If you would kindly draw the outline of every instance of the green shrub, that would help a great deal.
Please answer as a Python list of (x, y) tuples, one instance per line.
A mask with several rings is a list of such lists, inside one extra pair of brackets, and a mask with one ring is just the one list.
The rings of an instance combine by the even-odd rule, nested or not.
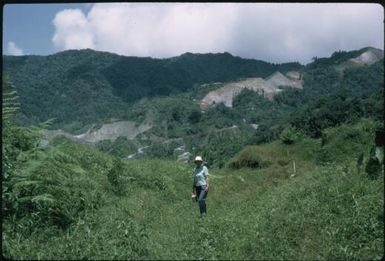
[(374, 138), (376, 126), (377, 125), (374, 121), (367, 119), (363, 119), (354, 125), (344, 124), (338, 127), (326, 129), (323, 133), (322, 140), (322, 146), (317, 155), (317, 159), (321, 162), (342, 161), (352, 157), (358, 158), (362, 152), (367, 159), (368, 159), (370, 150), (374, 145)]
[(296, 131), (296, 130), (290, 127), (288, 128), (286, 128), (281, 132), (280, 137), (279, 136), (281, 142), (285, 144), (292, 144), (299, 138), (299, 134)]
[(123, 178), (122, 179), (124, 168), (123, 169), (123, 164), (120, 159), (115, 159), (113, 165), (113, 166), (110, 171), (109, 169), (107, 176), (108, 178), (108, 180), (111, 184), (114, 192), (118, 195), (124, 195), (125, 193)]
[[(21, 222), (31, 220), (26, 226), (31, 228), (34, 226), (55, 226), (64, 229), (68, 228), (70, 224), (87, 211), (93, 210), (102, 204), (104, 199), (102, 195), (103, 176), (109, 167), (109, 157), (98, 155), (98, 151), (75, 144), (64, 144), (54, 148), (50, 147), (43, 149), (38, 148), (27, 153), (20, 154), (18, 166), (13, 171), (12, 175), (6, 185), (7, 198), (11, 201), (7, 204), (9, 212), (9, 218), (15, 218)], [(26, 158), (22, 161), (21, 162), (21, 158)]]
[(120, 158), (124, 158), (131, 154), (135, 153), (137, 150), (136, 146), (134, 145), (132, 141), (127, 139), (126, 137), (121, 136), (114, 140), (113, 142), (109, 140), (105, 140), (99, 141), (96, 145), (96, 147), (100, 149), (101, 151), (109, 153), (109, 154)]
[(377, 179), (383, 170), (381, 165), (379, 161), (376, 157), (370, 157), (366, 165), (365, 170), (369, 178), (373, 180), (373, 179)]
[(258, 147), (254, 146), (248, 146), (240, 152), (229, 162), (228, 167), (235, 169), (238, 169), (246, 167), (249, 168), (264, 168), (269, 166), (273, 163), (270, 160), (263, 158), (261, 154), (262, 154), (260, 149)]

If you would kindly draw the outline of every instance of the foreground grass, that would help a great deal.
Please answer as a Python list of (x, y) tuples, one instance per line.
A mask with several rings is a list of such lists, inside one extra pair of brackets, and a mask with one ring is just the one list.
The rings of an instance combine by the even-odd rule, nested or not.
[[(369, 180), (364, 173), (358, 172), (354, 163), (334, 164), (317, 166), (310, 161), (298, 161), (297, 176), (291, 177), (292, 165), (276, 162), (263, 169), (211, 169), (211, 187), (207, 201), (208, 217), (200, 220), (197, 204), (190, 201), (192, 165), (180, 164), (169, 161), (147, 160), (125, 162), (119, 182), (123, 185), (121, 193), (116, 193), (108, 182), (104, 170), (88, 172), (85, 164), (78, 172), (89, 173), (83, 178), (97, 180), (99, 186), (91, 186), (89, 193), (98, 192), (100, 207), (86, 209), (65, 230), (51, 226), (39, 226), (27, 229), (24, 221), (3, 220), (3, 254), (10, 259), (89, 259), (93, 260), (110, 259), (243, 259), (280, 259), (380, 259), (384, 252), (383, 197), (384, 193), (383, 174), (377, 180)], [(108, 156), (98, 155), (99, 165), (110, 169), (113, 161)], [(69, 147), (66, 152), (75, 151)], [(77, 153), (84, 155), (84, 150)]]

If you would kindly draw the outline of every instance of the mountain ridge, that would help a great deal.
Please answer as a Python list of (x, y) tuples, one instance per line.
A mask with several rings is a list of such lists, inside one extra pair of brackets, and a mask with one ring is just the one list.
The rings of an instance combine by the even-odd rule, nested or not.
[[(341, 73), (347, 68), (361, 65), (353, 60), (362, 61), (366, 57), (372, 58), (371, 63), (383, 58), (383, 51), (372, 47), (366, 47), (351, 52), (337, 51), (327, 58), (317, 58), (311, 63), (305, 66), (298, 63), (273, 64), (258, 60), (236, 57), (227, 52), (221, 53), (194, 54), (188, 52), (178, 56), (160, 59), (148, 57), (129, 57), (107, 52), (101, 52), (90, 49), (80, 50), (69, 50), (46, 56), (3, 56), (4, 73), (9, 74), (18, 92), (21, 103), (21, 113), (18, 118), (27, 124), (39, 122), (52, 118), (56, 119), (55, 128), (60, 128), (67, 123), (77, 126), (104, 122), (110, 118), (124, 118), (128, 107), (143, 99), (173, 95), (189, 92), (195, 92), (198, 85), (203, 97), (215, 88), (214, 84), (220, 82), (222, 86), (239, 82), (243, 79), (261, 79), (253, 81), (261, 87), (254, 86), (249, 88), (263, 90), (268, 99), (272, 99), (275, 94), (281, 92), (280, 85), (302, 88), (302, 73), (323, 66), (331, 66)], [(225, 105), (230, 107), (234, 92), (226, 100)], [(276, 72), (280, 72), (286, 76), (278, 76)]]
[[(145, 97), (165, 96), (190, 91), (195, 85), (199, 84), (222, 81), (231, 81), (243, 77), (265, 77), (279, 69), (285, 70), (303, 68), (299, 63), (291, 63), (278, 65), (256, 60), (237, 58), (228, 53), (218, 54), (188, 54), (168, 59), (159, 59), (121, 56), (114, 54), (87, 49), (78, 51), (70, 50), (47, 56), (3, 56), (3, 68), (5, 73), (9, 75), (17, 90), (22, 104), (21, 111), (25, 118), (33, 122), (43, 121), (50, 118), (56, 118), (59, 123), (69, 123), (67, 119), (89, 123), (93, 123), (99, 119), (105, 119), (115, 114), (121, 114), (128, 103), (133, 103)], [(80, 104), (79, 113), (75, 113), (71, 108), (76, 108)], [(65, 108), (58, 112), (58, 107)], [(40, 110), (43, 106), (47, 110)]]
[[(355, 121), (356, 117), (370, 116), (377, 119), (382, 109), (381, 93), (383, 66), (379, 61), (367, 65), (347, 67), (339, 74), (337, 69), (339, 65), (373, 50), (369, 48), (351, 52), (337, 51), (327, 58), (317, 58), (306, 67), (295, 63), (276, 65), (265, 62), (258, 63), (233, 57), (230, 53), (218, 54), (186, 54), (176, 58), (163, 60), (135, 57), (130, 58), (100, 53), (91, 50), (81, 51), (69, 51), (48, 57), (7, 57), (5, 63), (18, 93), (26, 119), (41, 122), (50, 118), (56, 118), (56, 122), (50, 126), (51, 130), (63, 129), (47, 136), (66, 135), (71, 139), (92, 143), (103, 150), (112, 151), (121, 157), (126, 157), (141, 148), (147, 148), (137, 156), (162, 157), (173, 154), (175, 149), (185, 145), (184, 153), (195, 154), (197, 149), (204, 151), (209, 160), (220, 166), (227, 158), (245, 145), (275, 140), (285, 127), (292, 126), (315, 138), (320, 137), (322, 130), (345, 121)], [(218, 93), (216, 106), (201, 107), (201, 102), (209, 93)], [(125, 95), (135, 97), (131, 103), (125, 100)], [(169, 88), (169, 92), (160, 92), (158, 88)], [(226, 145), (228, 139), (232, 140), (231, 146)], [(223, 93), (229, 97), (222, 99)]]
[[(274, 96), (283, 90), (283, 88), (289, 88), (302, 89), (302, 76), (300, 72), (296, 71), (289, 71), (284, 76), (281, 72), (277, 71), (264, 79), (262, 78), (248, 78), (244, 80), (241, 80), (228, 83), (217, 89), (210, 91), (201, 101), (201, 108), (206, 109), (211, 106), (215, 106), (222, 102), (227, 107), (231, 108), (233, 99), (244, 89), (248, 89), (259, 93), (268, 99), (272, 100)], [(356, 57), (347, 60), (335, 66), (336, 71), (340, 73), (349, 68), (351, 68), (374, 64), (384, 58), (384, 53), (382, 50), (371, 47), (361, 48), (361, 54)]]

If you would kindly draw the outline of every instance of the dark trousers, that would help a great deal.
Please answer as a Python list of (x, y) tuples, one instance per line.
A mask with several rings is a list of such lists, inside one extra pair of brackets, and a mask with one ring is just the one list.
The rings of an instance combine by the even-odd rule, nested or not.
[(208, 192), (205, 191), (206, 186), (195, 186), (196, 192), (196, 201), (198, 202), (200, 211), (200, 214), (206, 213), (206, 205), (205, 200), (207, 196)]

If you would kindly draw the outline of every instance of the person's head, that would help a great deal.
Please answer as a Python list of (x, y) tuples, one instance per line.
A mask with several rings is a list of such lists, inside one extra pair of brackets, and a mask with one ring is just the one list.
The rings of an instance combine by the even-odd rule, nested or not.
[(194, 163), (198, 166), (201, 166), (203, 163), (202, 157), (200, 156), (196, 156), (195, 161), (194, 159)]

